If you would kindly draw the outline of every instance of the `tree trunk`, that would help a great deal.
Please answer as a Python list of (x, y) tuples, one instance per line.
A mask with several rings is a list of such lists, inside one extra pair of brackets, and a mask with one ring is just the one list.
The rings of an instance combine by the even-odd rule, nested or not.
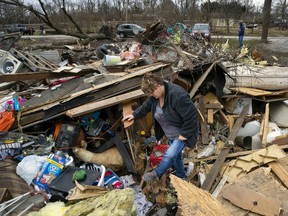
[(262, 42), (266, 42), (267, 44), (268, 40), (268, 32), (270, 21), (270, 15), (272, 0), (265, 0), (264, 5), (263, 12), (263, 16), (262, 21), (263, 19), (261, 39)]

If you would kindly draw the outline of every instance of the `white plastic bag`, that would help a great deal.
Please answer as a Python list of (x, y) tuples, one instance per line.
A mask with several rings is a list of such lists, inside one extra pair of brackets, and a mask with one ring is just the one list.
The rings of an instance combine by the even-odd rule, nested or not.
[(40, 156), (34, 155), (31, 155), (24, 157), (20, 163), (19, 162), (16, 168), (16, 172), (21, 178), (25, 180), (25, 182), (29, 185), (31, 184), (33, 179), (35, 178), (47, 157), (48, 156)]

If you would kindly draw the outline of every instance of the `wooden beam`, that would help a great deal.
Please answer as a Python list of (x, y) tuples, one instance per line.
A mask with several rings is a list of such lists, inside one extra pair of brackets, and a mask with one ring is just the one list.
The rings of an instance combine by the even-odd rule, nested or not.
[(267, 143), (267, 138), (269, 126), (269, 103), (266, 104), (264, 119), (263, 133), (262, 138), (262, 146), (263, 148), (266, 147)]
[(145, 95), (143, 91), (140, 89), (131, 92), (116, 96), (112, 98), (108, 98), (108, 99), (95, 102), (91, 103), (82, 106), (76, 107), (78, 108), (71, 109), (66, 112), (66, 115), (71, 117), (75, 117), (100, 110), (107, 107), (114, 105), (119, 104), (123, 102), (127, 101), (141, 97)]
[[(132, 109), (132, 105), (131, 101), (129, 102), (123, 103), (122, 107), (123, 111), (123, 117), (128, 115), (132, 114), (133, 110)], [(125, 129), (131, 126), (134, 122), (134, 120), (129, 121), (127, 120), (125, 121), (124, 122), (124, 127)]]
[(222, 150), (219, 155), (208, 174), (207, 175), (205, 180), (201, 188), (208, 191), (210, 190), (227, 156), (228, 155), (230, 150), (231, 142), (234, 144), (234, 141), (237, 135), (238, 131), (241, 127), (244, 121), (249, 109), (249, 104), (247, 104), (243, 109), (240, 114), (230, 134), (227, 139), (227, 140), (225, 144), (226, 148), (222, 149)]
[(210, 66), (202, 75), (193, 86), (193, 87), (189, 94), (190, 98), (194, 98), (193, 97), (197, 91), (198, 89), (206, 78), (213, 68), (217, 62), (216, 60), (215, 62), (213, 62)]

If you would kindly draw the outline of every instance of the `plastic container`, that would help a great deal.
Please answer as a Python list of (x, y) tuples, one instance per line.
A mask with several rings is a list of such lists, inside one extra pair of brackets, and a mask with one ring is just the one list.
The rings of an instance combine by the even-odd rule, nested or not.
[(105, 55), (103, 59), (103, 62), (104, 66), (111, 66), (116, 65), (121, 62), (121, 57), (119, 56)]

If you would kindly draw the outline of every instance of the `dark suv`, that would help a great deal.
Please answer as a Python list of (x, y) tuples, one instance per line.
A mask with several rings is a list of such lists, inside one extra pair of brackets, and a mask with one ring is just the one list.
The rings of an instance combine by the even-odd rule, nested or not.
[(143, 28), (136, 24), (120, 24), (117, 29), (117, 33), (121, 38), (128, 37), (133, 37), (138, 34), (141, 33), (145, 32), (146, 30), (147, 29)]
[(204, 38), (208, 40), (209, 42), (211, 39), (211, 31), (209, 23), (196, 23), (193, 27), (191, 34), (194, 38), (199, 39)]

